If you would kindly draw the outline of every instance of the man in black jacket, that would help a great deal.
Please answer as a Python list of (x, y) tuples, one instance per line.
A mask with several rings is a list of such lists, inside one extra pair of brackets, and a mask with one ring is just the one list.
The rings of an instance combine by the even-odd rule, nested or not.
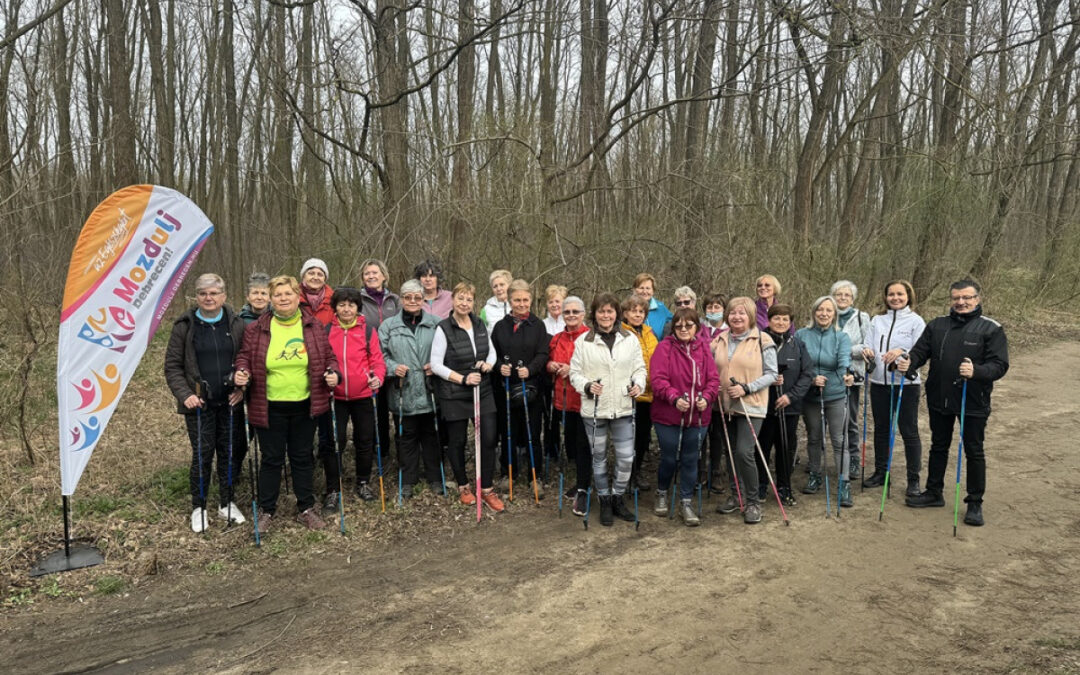
[[(985, 489), (985, 460), (983, 444), (986, 424), (991, 411), (990, 399), (994, 382), (1004, 376), (1008, 369), (1008, 343), (1003, 327), (996, 321), (982, 315), (979, 284), (970, 279), (963, 279), (950, 285), (952, 308), (948, 316), (939, 317), (928, 323), (922, 335), (911, 350), (909, 359), (897, 359), (900, 372), (913, 372), (929, 360), (930, 368), (926, 389), (931, 435), (931, 443), (926, 490), (919, 495), (906, 498), (906, 505), (917, 508), (944, 506), (943, 487), (955, 421), (963, 409), (963, 446), (967, 471), (967, 511), (963, 521), (968, 525), (981, 526), (984, 522), (981, 508)], [(967, 384), (966, 402), (963, 398), (965, 380)]]

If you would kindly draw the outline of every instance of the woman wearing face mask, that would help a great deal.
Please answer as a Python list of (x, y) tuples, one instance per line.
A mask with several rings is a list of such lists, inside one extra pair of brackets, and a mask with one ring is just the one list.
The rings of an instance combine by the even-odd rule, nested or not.
[[(529, 434), (531, 433), (533, 450), (532, 461), (540, 461), (541, 404), (539, 384), (548, 361), (550, 339), (542, 321), (531, 312), (532, 292), (528, 282), (518, 278), (509, 284), (507, 293), (512, 312), (498, 322), (492, 332), (492, 342), (496, 351), (498, 375), (503, 394), (503, 404), (510, 398), (510, 427), (513, 437), (508, 437), (499, 459), (504, 462), (503, 473), (509, 477), (509, 461), (518, 468), (518, 478), (530, 478)], [(526, 426), (526, 402), (528, 407), (528, 430)], [(513, 453), (512, 459), (506, 456), (508, 452)], [(538, 493), (543, 491), (538, 483)], [(540, 467), (536, 465), (538, 475)]]
[[(710, 492), (721, 495), (728, 481), (725, 475), (728, 462), (723, 437), (723, 423), (720, 414), (714, 414), (711, 419), (705, 443), (701, 453), (701, 475), (707, 477), (711, 471)], [(699, 339), (709, 344), (711, 349), (715, 353), (720, 335), (727, 331), (728, 327), (724, 321), (724, 314), (728, 298), (721, 293), (712, 293), (704, 298), (702, 302), (703, 317), (701, 321), (701, 329), (698, 334)], [(719, 411), (719, 398), (714, 405), (714, 411)]]
[[(755, 524), (761, 521), (761, 507), (757, 489), (759, 482), (756, 459), (755, 436), (760, 430), (768, 409), (768, 388), (775, 383), (778, 374), (775, 343), (754, 324), (755, 303), (747, 297), (735, 297), (728, 303), (725, 320), (730, 330), (721, 335), (713, 354), (720, 377), (723, 406), (730, 444), (735, 464), (729, 498), (716, 509), (721, 514), (733, 513), (740, 508), (739, 495), (743, 498), (743, 517), (746, 524)], [(737, 491), (734, 480), (740, 481)]]
[(851, 507), (853, 503), (848, 477), (850, 457), (846, 445), (846, 429), (843, 425), (846, 406), (847, 389), (853, 382), (852, 376), (846, 373), (850, 364), (851, 344), (847, 335), (839, 329), (836, 319), (836, 304), (829, 295), (817, 299), (811, 308), (812, 320), (811, 324), (797, 331), (796, 336), (806, 345), (815, 374), (811, 388), (804, 399), (803, 412), (807, 435), (809, 479), (803, 490), (803, 494), (816, 494), (822, 486), (824, 475), (827, 470), (824, 458), (825, 445), (823, 424), (827, 424), (837, 470), (840, 506)]
[(574, 353), (576, 340), (589, 329), (584, 325), (585, 309), (583, 301), (576, 296), (569, 296), (562, 302), (561, 315), (565, 321), (563, 331), (552, 337), (549, 346), (549, 360), (546, 367), (554, 383), (554, 425), (563, 425), (563, 438), (567, 459), (576, 462), (576, 483), (567, 490), (566, 497), (572, 501), (572, 511), (575, 515), (584, 516), (586, 508), (586, 495), (592, 475), (591, 462), (591, 451), (581, 413), (581, 396), (571, 385), (569, 379), (571, 359)]
[(851, 371), (856, 377), (856, 381), (849, 390), (848, 401), (849, 408), (846, 441), (851, 459), (849, 478), (856, 481), (860, 471), (859, 405), (862, 398), (862, 382), (865, 378), (867, 362), (863, 355), (868, 346), (867, 339), (870, 327), (870, 318), (867, 313), (856, 309), (855, 302), (858, 296), (858, 289), (852, 281), (841, 280), (834, 283), (829, 291), (837, 306), (837, 322), (840, 329), (846, 333), (851, 341)]
[(656, 335), (645, 321), (649, 305), (649, 299), (635, 294), (626, 299), (622, 304), (623, 328), (636, 337), (639, 343), (646, 368), (646, 383), (643, 391), (635, 400), (635, 431), (634, 436), (635, 452), (632, 476), (633, 487), (642, 490), (649, 490), (651, 486), (645, 476), (642, 466), (650, 446), (653, 430), (651, 411), (653, 395), (649, 373), (650, 361), (658, 342)]
[[(629, 486), (634, 457), (632, 402), (645, 389), (646, 369), (638, 341), (619, 325), (620, 308), (617, 298), (609, 293), (602, 293), (593, 300), (590, 310), (592, 329), (577, 339), (570, 365), (570, 383), (583, 396), (582, 413), (591, 448), (593, 480), (599, 497), (602, 526), (612, 526), (615, 516), (631, 522), (635, 519), (633, 510), (625, 504), (624, 497)], [(613, 441), (615, 456), (615, 474), (613, 483), (608, 475), (606, 446), (609, 434)]]
[(918, 429), (918, 408), (922, 381), (919, 375), (905, 381), (903, 394), (898, 415), (893, 409), (903, 375), (896, 371), (896, 360), (911, 349), (922, 333), (927, 323), (914, 311), (915, 295), (910, 283), (903, 280), (894, 280), (885, 285), (884, 295), (885, 312), (872, 318), (863, 354), (867, 361), (873, 360), (875, 364), (870, 377), (870, 398), (874, 424), (874, 473), (863, 482), (865, 487), (883, 486), (888, 462), (890, 421), (893, 413), (897, 418), (897, 434), (903, 438), (907, 477), (906, 496), (920, 495), (921, 442)]
[(702, 326), (700, 337), (710, 343), (714, 340), (728, 328), (724, 322), (724, 315), (727, 299), (725, 295), (718, 293), (712, 293), (705, 297), (702, 302), (703, 318), (701, 322)]
[(656, 289), (656, 280), (650, 273), (641, 273), (636, 276), (633, 282), (633, 293), (644, 298), (649, 302), (649, 307), (645, 321), (657, 336), (662, 335), (665, 324), (672, 318), (672, 313), (664, 304), (657, 301), (654, 296)]
[[(400, 297), (387, 288), (388, 272), (384, 263), (376, 259), (367, 259), (361, 265), (361, 277), (363, 284), (360, 290), (362, 303), (361, 312), (368, 326), (377, 331), (384, 320), (399, 313), (401, 309)], [(388, 393), (387, 387), (381, 387), (376, 394), (378, 439), (380, 439), (379, 450), (384, 452), (389, 449), (390, 415)], [(384, 458), (384, 470), (387, 464)]]

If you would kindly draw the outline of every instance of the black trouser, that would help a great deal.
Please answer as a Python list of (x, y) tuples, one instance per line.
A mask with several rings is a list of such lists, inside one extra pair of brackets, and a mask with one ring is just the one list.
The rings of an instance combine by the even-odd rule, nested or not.
[[(519, 478), (529, 478), (530, 474), (529, 434), (531, 430), (532, 456), (538, 469), (542, 469), (541, 440), (542, 418), (540, 396), (530, 395), (528, 399), (528, 427), (525, 422), (526, 413), (524, 405), (511, 406), (511, 427), (512, 437), (509, 447), (514, 449), (513, 463), (517, 470), (515, 475)], [(504, 447), (500, 454), (501, 470), (501, 475), (506, 476), (509, 472), (507, 452)]]
[[(966, 415), (963, 424), (964, 467), (966, 471), (966, 502), (982, 503), (986, 481), (986, 466), (984, 450), (984, 435), (988, 418)], [(944, 486), (944, 478), (948, 463), (953, 437), (954, 424), (958, 416), (929, 410), (929, 419), (931, 434), (931, 446), (929, 456), (929, 466), (926, 487), (930, 492), (942, 493)]]
[(316, 423), (310, 416), (310, 400), (296, 402), (268, 402), (269, 427), (256, 429), (261, 447), (261, 459), (258, 484), (259, 492), (259, 509), (266, 513), (275, 514), (279, 494), (282, 468), (287, 458), (292, 470), (292, 485), (297, 501), (298, 511), (304, 511), (314, 506), (313, 477), (314, 470), (313, 447)]
[(391, 456), (390, 449), (390, 412), (388, 403), (389, 397), (388, 388), (384, 386), (377, 391), (377, 418), (376, 422), (378, 431), (379, 445), (379, 452), (381, 453), (384, 471), (387, 469), (387, 460)]
[(565, 416), (564, 441), (568, 459), (574, 460), (576, 472), (576, 489), (581, 490), (588, 490), (592, 477), (592, 463), (591, 446), (583, 420), (580, 413), (567, 411)]
[[(772, 447), (776, 448), (775, 472), (774, 478), (777, 489), (784, 488), (791, 489), (791, 476), (797, 443), (796, 432), (800, 414), (783, 414), (783, 422), (777, 414), (772, 413), (767, 416), (764, 421), (758, 437), (766, 461), (770, 459)], [(759, 485), (763, 484), (767, 485), (767, 475), (762, 460), (758, 456), (757, 463), (759, 475)]]
[(634, 437), (634, 459), (632, 471), (632, 479), (638, 476), (645, 458), (650, 446), (653, 428), (651, 418), (651, 402), (643, 402), (639, 401), (635, 404)]
[(433, 413), (416, 414), (400, 417), (401, 434), (398, 438), (397, 448), (399, 465), (403, 476), (403, 484), (407, 486), (415, 485), (419, 478), (419, 466), (422, 453), (425, 480), (432, 486), (442, 486), (442, 473), (440, 469), (442, 454), (438, 435), (435, 430), (435, 417)]
[[(210, 486), (212, 465), (216, 454), (217, 458), (218, 497), (221, 505), (225, 506), (234, 499), (230, 483), (234, 486), (240, 478), (239, 474), (247, 449), (247, 440), (244, 432), (245, 422), (242, 406), (235, 406), (232, 410), (233, 437), (231, 475), (229, 469), (229, 438), (230, 408), (226, 402), (205, 404), (202, 411), (184, 415), (192, 453), (189, 477), (193, 508), (204, 507)], [(201, 446), (199, 441), (201, 425)], [(201, 457), (201, 472), (199, 461)]]
[(318, 439), (317, 448), (318, 455), (322, 460), (325, 465), (328, 459), (334, 459), (333, 419), (329, 409), (326, 413), (315, 418)]
[[(475, 437), (467, 434), (470, 419), (466, 418), (461, 420), (446, 421), (449, 443), (449, 459), (455, 479), (459, 486), (467, 486), (474, 483), (475, 475), (470, 477), (466, 473), (466, 447), (475, 457)], [(481, 489), (491, 488), (495, 462), (497, 431), (495, 416), (480, 414), (481, 455)]]
[[(334, 399), (337, 428), (337, 445), (341, 453), (343, 466), (348, 439), (348, 429), (351, 421), (353, 433), (352, 437), (355, 457), (357, 485), (370, 480), (372, 463), (374, 458), (374, 436), (375, 424), (372, 397), (347, 401)], [(320, 453), (326, 478), (326, 492), (337, 492), (341, 483), (336, 453)]]
[(548, 417), (544, 432), (544, 456), (556, 462), (560, 454), (559, 444), (560, 418), (560, 411), (556, 411), (553, 406), (553, 384), (549, 381), (542, 387), (543, 401), (543, 414)]
[[(921, 386), (917, 384), (905, 384), (897, 422), (898, 430), (897, 435), (903, 438), (908, 482), (918, 482), (921, 462), (921, 442), (918, 429), (918, 419), (919, 397)], [(871, 387), (870, 399), (874, 423), (874, 457), (875, 473), (884, 474), (888, 466), (889, 454), (890, 404), (890, 387), (893, 407), (901, 386), (884, 385), (873, 383)]]
[[(713, 486), (724, 486), (729, 482), (731, 469), (725, 437), (725, 417), (721, 411), (714, 410), (711, 419), (707, 436), (708, 455), (712, 473), (711, 482)], [(705, 451), (701, 455), (705, 457)]]
[(503, 467), (501, 474), (506, 475), (505, 465), (506, 461), (506, 449), (510, 444), (507, 435), (508, 431), (507, 424), (506, 378), (498, 374), (498, 369), (494, 369), (489, 375), (496, 409), (495, 421), (497, 432), (498, 456), (502, 458), (498, 463)]

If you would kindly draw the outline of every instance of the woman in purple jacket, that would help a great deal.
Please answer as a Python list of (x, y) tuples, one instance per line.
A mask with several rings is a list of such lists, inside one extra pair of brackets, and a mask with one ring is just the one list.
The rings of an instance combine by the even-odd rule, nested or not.
[(653, 353), (650, 364), (653, 392), (651, 415), (659, 442), (661, 456), (658, 471), (658, 489), (654, 512), (662, 517), (668, 513), (668, 492), (664, 487), (670, 484), (677, 469), (679, 473), (680, 514), (686, 526), (695, 526), (701, 523), (691, 503), (694, 488), (697, 482), (698, 455), (711, 418), (711, 407), (719, 393), (719, 376), (709, 345), (696, 337), (700, 327), (698, 312), (691, 307), (681, 307), (675, 311), (672, 321), (672, 334), (663, 339)]

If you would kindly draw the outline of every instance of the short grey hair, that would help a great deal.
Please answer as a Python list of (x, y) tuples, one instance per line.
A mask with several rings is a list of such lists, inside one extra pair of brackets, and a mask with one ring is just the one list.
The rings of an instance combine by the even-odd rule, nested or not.
[(846, 287), (850, 289), (853, 301), (857, 299), (858, 295), (858, 290), (856, 285), (852, 282), (848, 280), (839, 280), (831, 286), (829, 295), (834, 296), (839, 289)]
[(268, 274), (260, 272), (255, 272), (249, 276), (247, 283), (247, 288), (249, 292), (253, 289), (258, 288), (268, 288), (269, 286), (270, 278)]
[(575, 295), (570, 295), (565, 298), (562, 303), (562, 308), (564, 312), (569, 305), (576, 304), (581, 308), (584, 313), (585, 307), (583, 300), (579, 297)]
[(407, 293), (418, 293), (423, 294), (423, 288), (421, 283), (415, 279), (408, 279), (400, 286), (400, 294), (404, 295)]
[(674, 299), (683, 298), (690, 298), (692, 302), (696, 304), (697, 300), (696, 293), (688, 286), (682, 286), (675, 289), (673, 296)]
[(219, 275), (212, 273), (206, 273), (199, 276), (195, 282), (195, 290), (197, 291), (212, 288), (216, 288), (224, 293), (225, 289), (225, 284), (223, 279)]

